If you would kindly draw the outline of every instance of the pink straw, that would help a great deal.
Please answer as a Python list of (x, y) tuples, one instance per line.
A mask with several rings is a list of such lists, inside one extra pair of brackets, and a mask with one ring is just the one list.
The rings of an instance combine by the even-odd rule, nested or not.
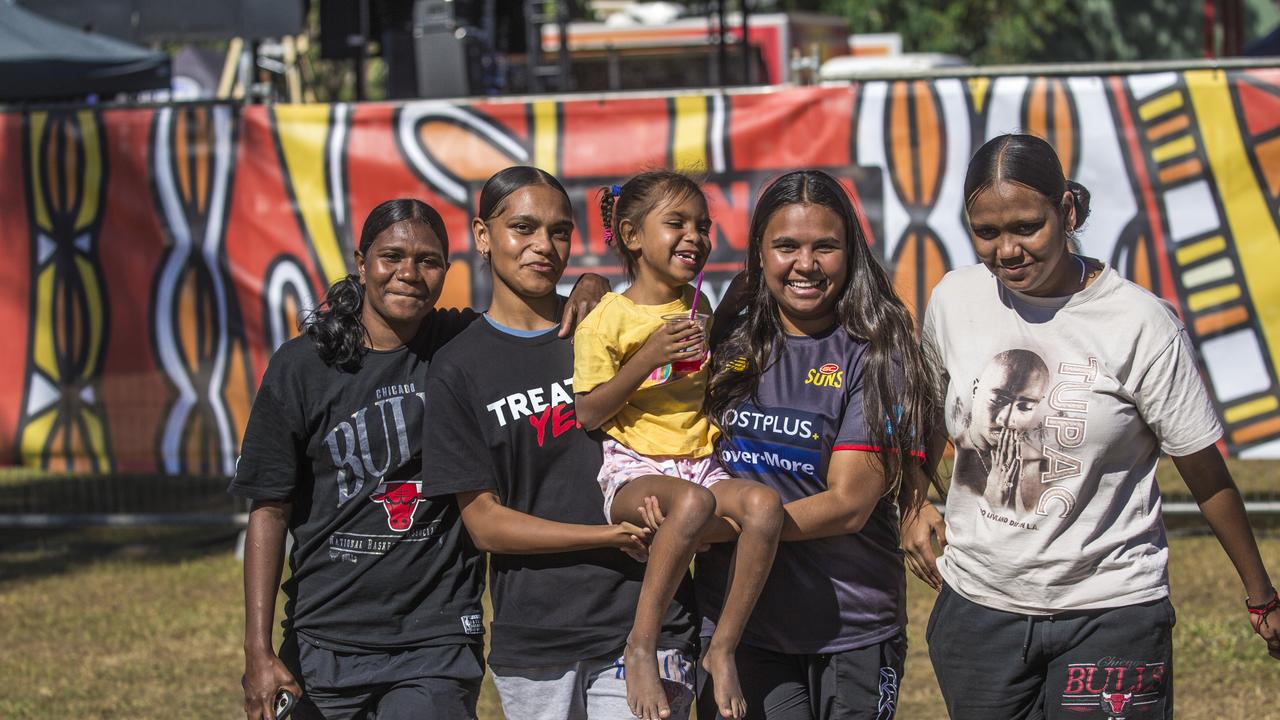
[(697, 305), (700, 295), (700, 291), (704, 276), (704, 272), (700, 270), (695, 286), (695, 296), (690, 316), (691, 321), (696, 319), (697, 313)]

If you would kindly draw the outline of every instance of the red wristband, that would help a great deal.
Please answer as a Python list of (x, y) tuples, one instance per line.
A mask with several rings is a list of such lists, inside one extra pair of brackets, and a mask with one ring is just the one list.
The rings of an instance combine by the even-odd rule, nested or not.
[(1259, 605), (1253, 605), (1249, 604), (1249, 598), (1245, 599), (1246, 608), (1251, 615), (1259, 616), (1259, 623), (1268, 614), (1280, 608), (1280, 595), (1273, 587), (1273, 593), (1271, 598), (1265, 602)]

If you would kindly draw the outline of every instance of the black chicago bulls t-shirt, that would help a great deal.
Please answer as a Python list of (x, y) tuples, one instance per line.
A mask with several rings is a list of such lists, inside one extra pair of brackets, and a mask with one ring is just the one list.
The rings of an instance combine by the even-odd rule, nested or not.
[(294, 541), (289, 560), (292, 574), (284, 586), (287, 598), (285, 625), (322, 646), (345, 651), (375, 650), (480, 641), (483, 558), (475, 549), (460, 522), (457, 506), (451, 497), (429, 499), (421, 490), (424, 387), (428, 365), (437, 349), (478, 316), (469, 311), (436, 311), (429, 315), (419, 336), (409, 345), (390, 351), (368, 351), (358, 372), (346, 372), (323, 364), (311, 339), (304, 336), (287, 342), (273, 355), (253, 405), (230, 493), (247, 498), (293, 502), (290, 526)]
[[(481, 490), (495, 490), (505, 506), (538, 517), (566, 523), (604, 524), (603, 497), (596, 479), (602, 461), (601, 446), (577, 425), (573, 402), (573, 346), (553, 330), (530, 338), (512, 334), (478, 320), (437, 355), (426, 383), (426, 402), (432, 410), (424, 425), (426, 441), (433, 449), (424, 465), (424, 493), (431, 496)], [(632, 622), (645, 567), (614, 548), (603, 548), (585, 551), (536, 555), (492, 555), (490, 562), (493, 609), (490, 661), (496, 665), (527, 666), (577, 661), (621, 650)], [(697, 632), (691, 616), (692, 588), (688, 576), (666, 616), (660, 647), (694, 652)]]

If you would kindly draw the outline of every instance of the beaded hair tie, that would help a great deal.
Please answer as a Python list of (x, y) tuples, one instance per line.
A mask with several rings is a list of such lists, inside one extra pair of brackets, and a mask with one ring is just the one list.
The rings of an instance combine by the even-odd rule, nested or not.
[[(606, 224), (603, 233), (603, 239), (607, 245), (612, 245), (614, 238), (611, 221)], [(621, 186), (615, 184), (610, 186), (610, 196), (613, 198), (612, 201), (616, 206), (617, 199), (620, 195), (621, 191)]]

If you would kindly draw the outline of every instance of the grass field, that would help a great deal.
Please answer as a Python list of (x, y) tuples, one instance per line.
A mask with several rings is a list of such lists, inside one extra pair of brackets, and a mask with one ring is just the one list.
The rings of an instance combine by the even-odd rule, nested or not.
[[(241, 570), (232, 550), (236, 534), (233, 529), (156, 529), (0, 531), (0, 718), (241, 718), (238, 681), (242, 668)], [(1215, 719), (1280, 720), (1280, 710), (1272, 700), (1280, 683), (1280, 663), (1268, 658), (1261, 642), (1249, 634), (1239, 584), (1225, 555), (1195, 520), (1170, 521), (1177, 529), (1171, 541), (1173, 596), (1179, 615), (1175, 631), (1178, 717), (1188, 720)], [(922, 635), (933, 592), (913, 579), (909, 588), (911, 647), (898, 718), (944, 718)], [(1280, 496), (1280, 464), (1246, 464), (1235, 469), (1242, 487), (1253, 496)], [(1280, 523), (1270, 519), (1260, 531), (1263, 557), (1280, 577)], [(490, 683), (481, 701), (481, 720), (502, 718)], [(1161, 477), (1168, 495), (1178, 496), (1176, 478)]]

